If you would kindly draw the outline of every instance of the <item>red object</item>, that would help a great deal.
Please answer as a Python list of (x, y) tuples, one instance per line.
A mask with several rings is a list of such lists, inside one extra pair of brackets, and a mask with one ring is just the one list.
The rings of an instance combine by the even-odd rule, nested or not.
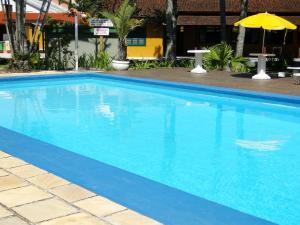
[[(55, 20), (60, 21), (68, 22), (73, 23), (74, 21), (75, 20), (71, 17), (70, 17), (68, 13), (49, 13), (48, 16)], [(26, 19), (25, 17), (26, 23), (35, 23), (39, 15), (39, 13), (26, 13)], [(4, 25), (5, 24), (5, 20), (4, 13), (2, 12), (0, 12), (0, 25)], [(13, 20), (14, 18), (15, 20), (16, 15), (14, 12), (12, 15)]]

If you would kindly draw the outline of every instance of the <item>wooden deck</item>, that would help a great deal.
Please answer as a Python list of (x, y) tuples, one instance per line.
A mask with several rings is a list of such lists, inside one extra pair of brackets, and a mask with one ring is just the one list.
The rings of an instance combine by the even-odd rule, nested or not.
[(251, 74), (241, 74), (218, 71), (210, 72), (205, 75), (197, 75), (190, 73), (188, 69), (182, 68), (171, 68), (169, 69), (137, 70), (133, 70), (122, 72), (112, 72), (110, 73), (134, 77), (171, 81), (187, 83), (201, 84), (206, 85), (223, 87), (234, 88), (256, 91), (277, 93), (291, 95), (300, 96), (300, 85), (297, 85), (295, 78), (290, 77), (282, 78), (276, 78), (269, 80), (251, 80)]

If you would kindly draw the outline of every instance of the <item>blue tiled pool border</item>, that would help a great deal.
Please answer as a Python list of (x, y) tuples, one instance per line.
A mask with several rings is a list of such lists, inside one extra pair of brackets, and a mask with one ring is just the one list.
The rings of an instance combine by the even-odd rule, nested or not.
[[(93, 160), (58, 147), (29, 137), (4, 128), (0, 126), (0, 149), (10, 154), (77, 184), (119, 203), (127, 207), (168, 225), (199, 225), (203, 224), (212, 225), (260, 225), (274, 224), (265, 220), (255, 217), (198, 197), (150, 180), (106, 164)], [(27, 79), (42, 79), (76, 77), (95, 77), (158, 85), (167, 85), (173, 87), (194, 90), (206, 91), (232, 95), (237, 94), (247, 97), (264, 99), (268, 100), (285, 102), (295, 104), (300, 104), (300, 97), (240, 90), (234, 89), (185, 84), (172, 82), (127, 77), (115, 75), (90, 73), (79, 74), (60, 75), (35, 75), (35, 76), (0, 78), (0, 82), (7, 81)]]

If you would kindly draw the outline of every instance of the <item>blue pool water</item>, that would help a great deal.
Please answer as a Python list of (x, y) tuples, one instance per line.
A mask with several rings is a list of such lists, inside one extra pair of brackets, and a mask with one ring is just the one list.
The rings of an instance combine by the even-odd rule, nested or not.
[(196, 91), (183, 90), (167, 87), (96, 78), (81, 78), (61, 78), (0, 82), (0, 126), (10, 129), (69, 150), (73, 152), (108, 164), (169, 186), (267, 220), (284, 225), (300, 225), (300, 106), (264, 100), (247, 99), (243, 97)]

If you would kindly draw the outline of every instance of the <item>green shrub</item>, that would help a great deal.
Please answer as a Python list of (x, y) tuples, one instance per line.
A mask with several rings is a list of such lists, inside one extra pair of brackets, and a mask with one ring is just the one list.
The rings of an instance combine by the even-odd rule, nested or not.
[(230, 70), (234, 72), (249, 72), (249, 68), (248, 61), (246, 58), (242, 57), (236, 57), (234, 56), (234, 52), (232, 48), (229, 44), (228, 44), (224, 42), (221, 43), (213, 46), (209, 48), (210, 52), (204, 55), (204, 67), (208, 70), (219, 70), (223, 71), (226, 70)]
[[(112, 59), (111, 58), (107, 52), (101, 52), (94, 60), (93, 67), (105, 70), (110, 70), (112, 69), (111, 64)], [(91, 60), (93, 59), (91, 58), (90, 58)]]
[(40, 58), (40, 54), (37, 52), (33, 52), (35, 53), (29, 54), (19, 55), (15, 54), (14, 57), (15, 58), (9, 59), (8, 63), (7, 68), (12, 71), (19, 71), (28, 72), (32, 70), (40, 70), (45, 69), (44, 62), (44, 60)]
[(183, 59), (179, 59), (175, 61), (175, 67), (191, 68), (193, 68), (195, 63), (195, 59), (191, 59), (185, 58)]
[(78, 64), (80, 68), (89, 69), (91, 68), (91, 63), (89, 57), (85, 52), (83, 55), (79, 56), (78, 60)]
[(88, 55), (85, 53), (79, 57), (79, 67), (86, 69), (94, 68), (106, 70), (111, 70), (111, 58), (108, 54), (107, 52), (102, 52), (96, 57), (93, 55), (92, 54)]
[(287, 67), (293, 64), (293, 58), (291, 57), (281, 57), (279, 58), (272, 58), (268, 59), (267, 63), (267, 67), (271, 70), (275, 71), (279, 71), (286, 70)]
[(163, 60), (159, 60), (157, 63), (157, 66), (160, 68), (170, 68), (175, 67), (175, 60), (161, 59)]
[(243, 57), (239, 56), (240, 57), (232, 57), (230, 61), (230, 67), (232, 72), (239, 72), (246, 73), (250, 71), (249, 63), (248, 59), (247, 59)]
[(71, 39), (71, 37), (67, 35), (62, 35), (62, 37), (52, 38), (49, 43), (49, 46), (47, 50), (46, 61), (45, 59), (47, 69), (58, 70), (67, 70), (71, 63), (73, 65), (75, 64), (74, 53), (73, 51), (69, 50), (69, 46)]
[(135, 70), (145, 69), (164, 68), (182, 67), (187, 68), (193, 68), (194, 64), (194, 59), (180, 59), (174, 60), (160, 59), (158, 60), (131, 60), (130, 64), (130, 68), (134, 69)]
[(158, 63), (156, 61), (150, 60), (132, 60), (130, 63), (130, 68), (135, 69), (133, 70), (149, 69), (157, 68), (158, 67)]

